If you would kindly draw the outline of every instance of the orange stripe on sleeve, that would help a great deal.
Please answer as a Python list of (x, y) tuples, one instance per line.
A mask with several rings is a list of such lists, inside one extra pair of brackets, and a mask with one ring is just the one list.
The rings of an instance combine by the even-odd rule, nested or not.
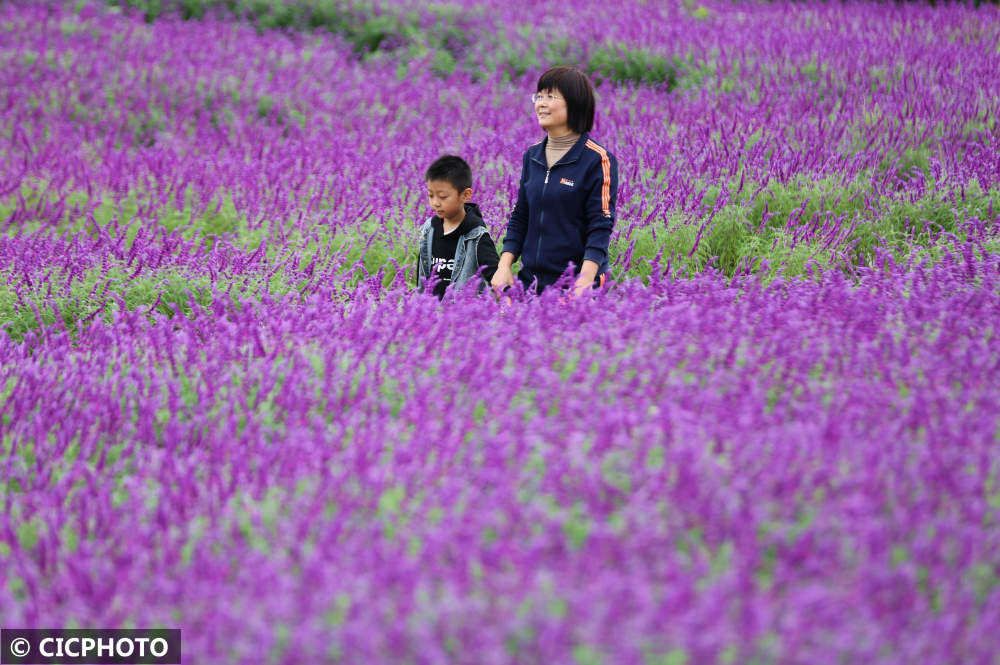
[(607, 216), (611, 216), (610, 205), (610, 187), (611, 183), (610, 170), (610, 160), (606, 150), (591, 140), (588, 139), (586, 146), (598, 153), (601, 157), (603, 175), (602, 196), (602, 203), (603, 213)]

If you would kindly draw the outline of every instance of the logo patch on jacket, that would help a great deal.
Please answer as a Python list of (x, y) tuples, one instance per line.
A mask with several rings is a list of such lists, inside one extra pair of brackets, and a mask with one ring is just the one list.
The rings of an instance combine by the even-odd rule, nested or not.
[(560, 184), (570, 186), (568, 187), (573, 187), (574, 185), (574, 181), (566, 178), (562, 178), (560, 181)]

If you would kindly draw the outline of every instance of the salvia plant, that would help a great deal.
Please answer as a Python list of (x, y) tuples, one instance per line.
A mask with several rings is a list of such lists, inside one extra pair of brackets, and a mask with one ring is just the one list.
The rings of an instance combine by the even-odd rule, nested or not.
[[(459, 3), (208, 0), (93, 2), (0, 3), (0, 625), (7, 627), (181, 627), (185, 662), (194, 663), (859, 663), (996, 664), (1000, 611), (1000, 126), (1000, 13), (994, 6), (695, 2)], [(456, 152), (473, 164), (476, 200), (495, 239), (503, 236), (524, 148), (541, 138), (527, 99), (541, 70), (565, 62), (587, 69), (597, 87), (596, 137), (618, 157), (621, 172), (610, 289), (583, 297), (453, 290), (441, 301), (414, 288), (415, 239), (427, 210), (421, 176), (434, 157)]]

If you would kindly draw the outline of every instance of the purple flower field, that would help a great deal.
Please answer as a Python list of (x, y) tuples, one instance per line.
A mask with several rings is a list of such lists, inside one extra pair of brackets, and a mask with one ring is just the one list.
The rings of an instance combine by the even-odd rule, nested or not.
[[(0, 609), (2, 627), (163, 627), (183, 629), (184, 663), (575, 663), (580, 664), (1000, 664), (1000, 132), (1000, 9), (911, 4), (687, 3), (658, 7), (627, 3), (425, 5), (384, 1), (371, 11), (417, 27), (359, 53), (356, 33), (264, 28), (216, 9), (193, 21), (169, 10), (156, 18), (98, 3), (0, 3)], [(421, 175), (435, 156), (456, 151), (474, 166), (475, 196), (495, 239), (503, 236), (524, 148), (541, 138), (527, 99), (553, 54), (588, 66), (599, 83), (596, 137), (619, 158), (621, 183), (612, 252), (615, 285), (594, 297), (456, 292), (441, 301), (413, 289), (416, 230), (429, 213)], [(446, 58), (428, 46), (445, 23), (455, 28)]]

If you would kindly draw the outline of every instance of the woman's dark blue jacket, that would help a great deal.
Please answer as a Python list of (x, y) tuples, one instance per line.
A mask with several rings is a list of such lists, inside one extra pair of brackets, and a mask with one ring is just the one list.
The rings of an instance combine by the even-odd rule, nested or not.
[(553, 284), (572, 261), (578, 273), (584, 260), (591, 260), (599, 265), (598, 277), (608, 271), (608, 245), (614, 221), (618, 184), (617, 162), (614, 156), (584, 133), (568, 152), (549, 170), (545, 154), (547, 139), (528, 148), (524, 154), (517, 201), (510, 217), (502, 250), (521, 258), (522, 266), (519, 276), (527, 282), (536, 276), (541, 286)]

